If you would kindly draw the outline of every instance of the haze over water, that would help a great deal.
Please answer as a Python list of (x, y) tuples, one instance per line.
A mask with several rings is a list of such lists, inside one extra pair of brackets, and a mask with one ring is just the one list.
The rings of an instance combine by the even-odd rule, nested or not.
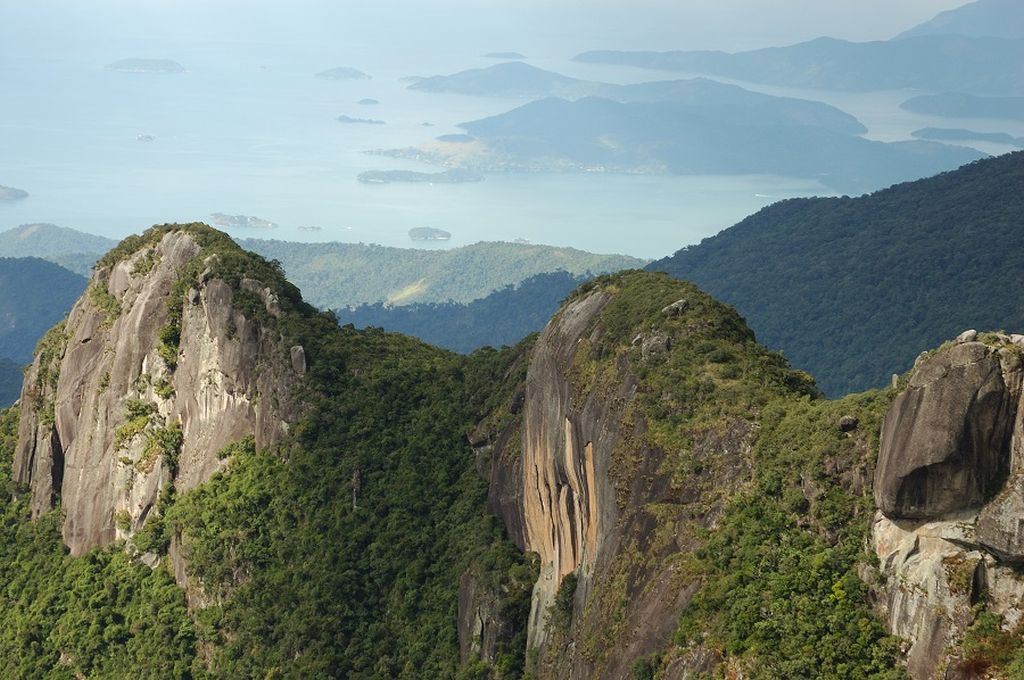
[[(830, 10), (829, 23), (809, 12), (807, 25), (774, 27), (764, 20), (737, 21), (765, 14), (751, 2), (686, 3), (690, 16), (667, 3), (605, 4), (496, 3), (490, 12), (459, 3), (330, 6), (306, 3), (287, 9), (219, 2), (212, 10), (188, 3), (102, 3), (88, 10), (54, 2), (0, 10), (0, 87), (7, 95), (0, 111), (0, 183), (28, 190), (30, 198), (0, 207), (0, 229), (44, 220), (117, 238), (159, 222), (205, 220), (214, 212), (253, 215), (278, 223), (280, 228), (232, 230), (235, 236), (300, 240), (339, 240), (411, 247), (409, 228), (434, 225), (454, 233), (447, 247), (485, 240), (517, 240), (658, 257), (721, 230), (764, 205), (786, 197), (831, 193), (813, 181), (771, 176), (639, 176), (592, 174), (492, 174), (478, 184), (360, 184), (355, 175), (370, 169), (439, 170), (433, 166), (364, 154), (367, 149), (411, 146), (457, 130), (458, 123), (501, 113), (527, 101), (412, 92), (399, 77), (453, 72), (497, 63), (480, 54), (513, 49), (529, 55), (531, 64), (577, 77), (623, 83), (682, 76), (570, 62), (571, 56), (585, 49), (747, 48), (791, 42), (826, 33), (854, 39), (884, 38), (959, 2), (919, 1), (889, 13), (884, 27), (865, 20), (883, 5), (870, 2), (860, 11), (861, 23)], [(861, 117), (876, 138), (897, 138), (933, 121), (894, 110), (898, 96), (802, 93), (842, 107)], [(104, 70), (104, 64), (130, 57), (175, 59), (189, 70), (184, 74), (133, 74)], [(324, 81), (312, 74), (336, 66), (352, 66), (373, 75), (372, 81)], [(347, 125), (335, 121), (339, 115), (386, 120), (387, 125)], [(381, 100), (377, 107), (356, 104), (363, 97)]]

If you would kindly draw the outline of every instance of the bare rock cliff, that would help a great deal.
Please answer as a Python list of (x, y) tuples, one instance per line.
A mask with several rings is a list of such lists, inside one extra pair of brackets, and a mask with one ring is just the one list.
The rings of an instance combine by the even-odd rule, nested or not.
[(1024, 561), (1024, 530), (1020, 521), (1024, 500), (1024, 427), (1021, 403), (1024, 374), (1022, 338), (994, 335), (979, 343), (972, 332), (918, 362), (907, 387), (895, 400), (884, 421), (874, 488), (878, 512), (873, 531), (874, 546), (886, 579), (884, 607), (890, 630), (908, 642), (908, 670), (913, 679), (974, 677), (960, 666), (955, 649), (982, 606), (1002, 619), (1004, 630), (1014, 631), (1024, 618), (1024, 578), (1014, 567)]
[[(73, 555), (133, 535), (157, 509), (160, 493), (171, 485), (184, 492), (204, 482), (226, 462), (216, 454), (227, 445), (251, 435), (259, 447), (277, 442), (298, 415), (295, 397), (305, 366), (301, 347), (288, 347), (265, 320), (281, 313), (275, 294), (256, 280), (244, 280), (237, 290), (216, 275), (218, 255), (207, 255), (191, 232), (170, 230), (122, 260), (94, 272), (87, 293), (74, 305), (65, 323), (50, 332), (26, 375), (15, 463), (15, 480), (31, 494), (33, 513), (41, 514), (60, 502), (65, 514), (63, 536)], [(235, 303), (241, 294), (263, 306), (259, 314), (241, 312)]]
[[(539, 651), (537, 677), (578, 678), (628, 678), (636, 660), (669, 647), (681, 612), (699, 586), (682, 575), (677, 560), (694, 549), (694, 533), (683, 529), (701, 492), (672, 486), (664, 452), (647, 440), (647, 421), (635, 404), (640, 387), (635, 366), (664, 360), (672, 342), (685, 342), (706, 329), (703, 320), (679, 317), (687, 302), (671, 298), (653, 305), (654, 326), (632, 341), (611, 338), (605, 315), (617, 293), (599, 286), (568, 302), (538, 337), (530, 357), (521, 412), (512, 429), (499, 439), (490, 461), (490, 510), (501, 517), (518, 547), (539, 556), (540, 575), (534, 587), (529, 622), (528, 649)], [(753, 436), (747, 423), (731, 423), (694, 443), (694, 452), (723, 474), (720, 488), (728, 490), (742, 475), (737, 475)], [(460, 636), (483, 640), (489, 633), (478, 624), (470, 631), (464, 623)], [(702, 521), (713, 522), (717, 513), (712, 503)], [(674, 301), (679, 307), (661, 309)]]

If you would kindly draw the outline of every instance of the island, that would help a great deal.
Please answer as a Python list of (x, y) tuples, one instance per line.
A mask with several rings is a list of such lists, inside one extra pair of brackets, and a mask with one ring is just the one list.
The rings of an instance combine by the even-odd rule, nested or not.
[(358, 101), (357, 104), (367, 106), (377, 105), (380, 104), (379, 100), (371, 98), (365, 98)]
[(25, 191), (16, 188), (0, 185), (0, 201), (12, 202), (26, 198), (29, 194)]
[(258, 217), (243, 215), (233, 215), (222, 213), (212, 213), (210, 217), (214, 225), (224, 228), (242, 228), (265, 229), (273, 229), (279, 226), (275, 223)]
[(988, 118), (1018, 120), (1024, 120), (1024, 96), (982, 96), (963, 93), (946, 92), (941, 94), (916, 96), (903, 102), (899, 107), (912, 112), (949, 118)]
[(464, 134), (447, 134), (436, 137), (437, 141), (452, 143), (471, 143), (477, 140), (476, 138), (470, 135)]
[(337, 119), (338, 122), (348, 124), (361, 124), (384, 125), (385, 121), (381, 120), (364, 118), (353, 117), (346, 115), (340, 115)]
[(316, 73), (314, 77), (330, 80), (363, 80), (370, 79), (371, 76), (357, 69), (350, 67), (336, 67)]
[(444, 183), (448, 184), (481, 182), (485, 177), (477, 172), (460, 168), (454, 168), (442, 172), (430, 173), (400, 170), (374, 171), (367, 171), (359, 174), (356, 179), (362, 183), (375, 184), (382, 184), (399, 182), (412, 183)]
[(1013, 136), (1007, 133), (997, 132), (981, 132), (967, 129), (951, 128), (938, 128), (930, 127), (917, 130), (911, 133), (912, 137), (919, 139), (966, 142), (967, 141), (979, 141), (1002, 144), (1024, 148), (1024, 138)]
[(167, 59), (153, 59), (131, 58), (129, 59), (124, 59), (107, 64), (105, 68), (109, 70), (133, 73), (182, 73), (187, 70), (180, 63)]
[(409, 230), (409, 239), (421, 241), (446, 241), (451, 239), (451, 233), (441, 229), (430, 227), (417, 227)]
[(511, 51), (509, 52), (493, 52), (482, 55), (485, 58), (507, 60), (523, 60), (528, 58), (526, 56), (517, 52)]

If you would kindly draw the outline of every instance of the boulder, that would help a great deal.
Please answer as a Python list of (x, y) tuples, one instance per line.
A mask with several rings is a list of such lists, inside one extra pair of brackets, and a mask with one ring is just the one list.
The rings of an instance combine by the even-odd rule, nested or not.
[(684, 312), (688, 308), (689, 304), (688, 299), (680, 299), (663, 308), (661, 313), (671, 316), (678, 316)]
[[(995, 495), (1009, 468), (1011, 436), (1016, 409), (1016, 398), (1003, 376), (1003, 367), (998, 350), (977, 342), (961, 342), (928, 358), (914, 372), (906, 390), (897, 397), (884, 419), (874, 490), (877, 507), (889, 518), (935, 518), (962, 510), (978, 508)], [(1014, 376), (1009, 385), (1019, 385), (1019, 376)]]
[(645, 360), (667, 353), (671, 345), (670, 337), (666, 334), (658, 331), (652, 331), (649, 335), (645, 336), (641, 342), (641, 357)]
[(959, 344), (976, 341), (978, 334), (976, 330), (970, 329), (972, 330), (965, 330), (959, 335), (955, 338), (955, 342)]

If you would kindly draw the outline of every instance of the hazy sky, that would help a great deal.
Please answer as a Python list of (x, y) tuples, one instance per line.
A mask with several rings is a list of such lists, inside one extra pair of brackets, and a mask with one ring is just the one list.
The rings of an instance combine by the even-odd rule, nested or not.
[(326, 2), (322, 0), (92, 0), (36, 0), (32, 2), (0, 1), (0, 36), (8, 47), (42, 47), (59, 43), (95, 48), (112, 38), (119, 42), (134, 40), (164, 50), (178, 41), (212, 41), (299, 46), (334, 42), (340, 48), (369, 40), (394, 50), (439, 49), (520, 49), (556, 56), (562, 53), (601, 48), (690, 49), (741, 49), (786, 44), (825, 35), (855, 40), (885, 39), (942, 11), (963, 4), (962, 0), (727, 0), (389, 0)]

